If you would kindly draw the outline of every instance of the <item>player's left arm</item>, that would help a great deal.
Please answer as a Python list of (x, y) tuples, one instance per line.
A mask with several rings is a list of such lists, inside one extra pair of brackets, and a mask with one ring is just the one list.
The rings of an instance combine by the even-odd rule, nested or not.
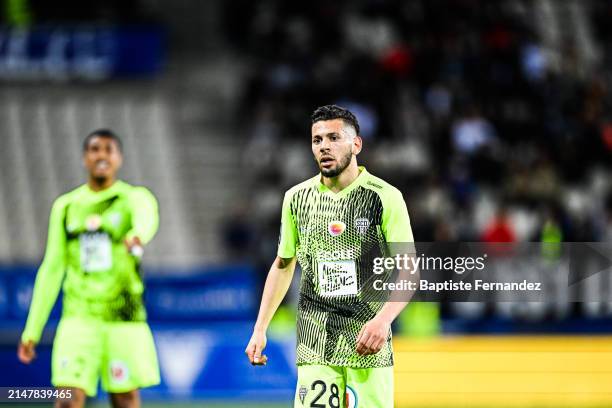
[(152, 240), (158, 229), (159, 225), (159, 220), (158, 203), (154, 195), (147, 189), (143, 187), (135, 187), (129, 196), (129, 202), (132, 220), (132, 229), (126, 235), (126, 244), (130, 250), (138, 246), (144, 246)]
[[(399, 253), (413, 255), (414, 247), (414, 241), (407, 208), (401, 192), (393, 188), (383, 199), (382, 231), (392, 254)], [(375, 317), (363, 326), (357, 338), (357, 352), (362, 355), (375, 354), (381, 350), (387, 340), (392, 323), (395, 319), (407, 305), (413, 293), (403, 293), (401, 298), (397, 298), (387, 301)], [(418, 271), (400, 270), (398, 279), (418, 279)]]

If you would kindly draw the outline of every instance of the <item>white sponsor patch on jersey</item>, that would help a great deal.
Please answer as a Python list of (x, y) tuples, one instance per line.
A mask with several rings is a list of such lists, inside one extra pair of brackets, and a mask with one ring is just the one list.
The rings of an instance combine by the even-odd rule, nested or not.
[(109, 235), (105, 233), (100, 232), (98, 233), (92, 233), (82, 234), (79, 236), (81, 269), (86, 272), (90, 273), (95, 272), (101, 272), (109, 270), (112, 268), (112, 245)]
[(338, 261), (322, 261), (318, 262), (318, 275), (320, 292), (321, 296), (331, 297), (347, 295), (356, 295), (358, 290), (355, 260), (340, 260)]

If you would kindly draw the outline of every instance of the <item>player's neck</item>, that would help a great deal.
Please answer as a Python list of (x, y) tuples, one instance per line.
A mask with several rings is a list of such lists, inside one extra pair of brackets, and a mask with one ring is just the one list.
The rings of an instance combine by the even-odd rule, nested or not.
[(334, 193), (337, 193), (347, 187), (359, 176), (360, 172), (358, 167), (356, 161), (352, 161), (344, 170), (342, 173), (335, 177), (322, 177), (322, 182), (328, 189)]
[(105, 190), (109, 188), (114, 184), (116, 180), (115, 178), (101, 179), (97, 179), (90, 177), (87, 184), (92, 191), (97, 192)]

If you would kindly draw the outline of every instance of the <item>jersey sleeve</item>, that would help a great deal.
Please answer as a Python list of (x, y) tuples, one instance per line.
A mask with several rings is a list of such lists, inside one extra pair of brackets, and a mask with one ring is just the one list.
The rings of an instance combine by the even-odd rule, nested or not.
[(129, 203), (132, 219), (132, 229), (126, 235), (127, 239), (137, 236), (144, 245), (152, 240), (158, 229), (159, 225), (158, 203), (154, 195), (147, 189), (143, 187), (134, 187), (129, 196)]
[(281, 225), (278, 250), (277, 255), (281, 258), (292, 258), (296, 255), (297, 239), (297, 230), (292, 212), (291, 211), (291, 201), (292, 195), (288, 191), (284, 197), (282, 206)]
[(382, 229), (386, 242), (414, 242), (408, 211), (401, 192), (394, 188), (387, 193), (383, 202)]
[(66, 267), (66, 238), (64, 226), (66, 203), (60, 198), (53, 205), (50, 216), (47, 244), (44, 259), (37, 273), (30, 307), (26, 325), (21, 338), (24, 343), (31, 340), (35, 343), (39, 342), (43, 330), (60, 290)]

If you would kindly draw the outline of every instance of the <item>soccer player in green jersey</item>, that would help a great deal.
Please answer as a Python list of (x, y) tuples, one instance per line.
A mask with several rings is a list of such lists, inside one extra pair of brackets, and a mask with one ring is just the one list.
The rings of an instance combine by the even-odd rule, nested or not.
[(311, 139), (312, 151), (321, 173), (288, 190), (283, 200), (280, 239), (277, 256), (268, 274), (254, 331), (245, 352), (253, 365), (264, 365), (268, 359), (262, 352), (266, 345), (266, 329), (289, 287), (297, 260), (302, 268), (297, 326), (297, 353), (298, 379), (294, 407), (334, 408), (345, 407), (393, 408), (393, 358), (391, 342), (391, 324), (405, 306), (407, 300), (392, 302), (366, 296), (373, 277), (372, 268), (374, 257), (382, 255), (391, 243), (407, 243), (413, 240), (407, 208), (400, 191), (358, 166), (356, 158), (362, 148), (357, 118), (348, 110), (333, 105), (317, 108), (312, 116)]
[(159, 369), (152, 334), (146, 322), (146, 312), (142, 301), (143, 284), (139, 269), (143, 246), (152, 239), (158, 228), (158, 206), (155, 198), (147, 188), (132, 186), (115, 178), (122, 163), (121, 141), (112, 131), (103, 129), (93, 132), (85, 139), (83, 147), (83, 162), (89, 174), (87, 183), (59, 197), (54, 203), (51, 211), (46, 252), (36, 278), (28, 319), (18, 349), (18, 359), (28, 365), (35, 356), (35, 349), (61, 286), (63, 290), (63, 307), (52, 350), (52, 384), (58, 388), (70, 389), (73, 399), (56, 401), (56, 407), (83, 407), (87, 396), (95, 396), (100, 377), (104, 391), (109, 392), (113, 407), (140, 407), (139, 388), (159, 384)]

